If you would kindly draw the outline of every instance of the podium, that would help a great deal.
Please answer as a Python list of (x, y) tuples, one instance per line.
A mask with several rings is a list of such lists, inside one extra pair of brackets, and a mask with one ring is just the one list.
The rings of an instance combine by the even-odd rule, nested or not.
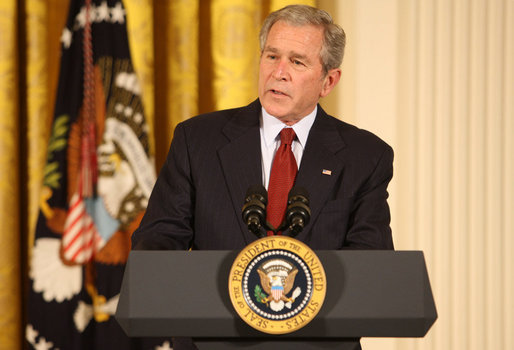
[(250, 349), (269, 348), (293, 349), (340, 348), (339, 344), (344, 344), (346, 339), (365, 337), (423, 337), (437, 318), (437, 314), (429, 281), (423, 253), (419, 251), (317, 251), (316, 253), (324, 267), (327, 279), (327, 289), (324, 303), (316, 318), (304, 327), (292, 333), (280, 335), (272, 335), (259, 332), (241, 320), (232, 306), (228, 292), (229, 271), (237, 255), (238, 251), (132, 251), (128, 260), (122, 284), (119, 302), (115, 317), (126, 333), (132, 337), (176, 336), (193, 337), (199, 349), (225, 349), (245, 347)]

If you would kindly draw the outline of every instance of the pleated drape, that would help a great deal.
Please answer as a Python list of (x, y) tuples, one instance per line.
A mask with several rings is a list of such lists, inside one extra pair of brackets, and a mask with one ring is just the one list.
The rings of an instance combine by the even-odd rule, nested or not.
[(396, 250), (423, 250), (439, 317), (424, 339), (365, 338), (362, 342), (366, 350), (443, 350), (514, 349), (514, 219), (514, 52), (514, 2), (510, 0), (390, 0), (344, 0), (336, 3), (334, 14), (349, 35), (338, 99), (342, 101), (340, 117), (375, 133), (392, 145), (395, 151), (394, 176), (389, 187), (393, 234)]
[(398, 189), (397, 236), (402, 239), (402, 248), (424, 249), (431, 276), (433, 289), (440, 316), (427, 338), (420, 341), (411, 340), (399, 343), (398, 349), (513, 349), (514, 275), (514, 247), (512, 218), (514, 193), (513, 146), (514, 124), (513, 34), (514, 4), (511, 0), (443, 1), (400, 1), (399, 73), (401, 78), (398, 86), (399, 106), (397, 160), (397, 182), (403, 184)]
[(15, 0), (9, 0), (0, 2), (0, 146), (0, 220), (1, 224), (0, 235), (0, 337), (0, 349), (17, 349), (20, 345), (20, 302), (21, 298), (20, 291), (20, 234), (20, 149), (19, 142), (20, 132), (18, 96), (18, 79), (17, 40), (18, 36), (17, 23), (18, 11)]

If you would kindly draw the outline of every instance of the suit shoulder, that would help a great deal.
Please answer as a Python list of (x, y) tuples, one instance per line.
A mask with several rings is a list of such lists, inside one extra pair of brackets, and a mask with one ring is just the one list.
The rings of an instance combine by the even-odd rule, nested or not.
[(260, 113), (260, 105), (257, 100), (249, 105), (241, 107), (221, 110), (205, 113), (192, 117), (176, 125), (188, 129), (204, 129), (215, 130), (222, 127), (231, 120), (236, 120), (233, 118), (242, 119), (240, 122), (244, 122), (245, 118), (240, 118), (240, 116), (247, 115), (255, 115), (256, 113)]
[(177, 126), (183, 127), (187, 129), (192, 128), (196, 128), (200, 126), (205, 127), (213, 127), (217, 125), (224, 125), (234, 114), (239, 108), (235, 108), (237, 109), (232, 109), (216, 111), (200, 114), (192, 117), (184, 121), (180, 122)]
[(343, 121), (332, 116), (328, 116), (330, 121), (334, 127), (339, 133), (341, 137), (346, 144), (351, 147), (370, 147), (376, 149), (390, 150), (392, 153), (392, 148), (385, 141), (375, 134), (367, 130), (358, 127), (352, 124)]

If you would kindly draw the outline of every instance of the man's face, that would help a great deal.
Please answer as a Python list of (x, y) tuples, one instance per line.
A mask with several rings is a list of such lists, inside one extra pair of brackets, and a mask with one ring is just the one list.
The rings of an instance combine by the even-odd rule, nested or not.
[(340, 79), (340, 69), (333, 69), (324, 76), (320, 58), (320, 52), (322, 43), (323, 29), (312, 25), (302, 26), (293, 26), (279, 20), (274, 24), (269, 32), (260, 60), (259, 87), (259, 98), (262, 105), (267, 112), (290, 126), (313, 111), (320, 97), (326, 96)]

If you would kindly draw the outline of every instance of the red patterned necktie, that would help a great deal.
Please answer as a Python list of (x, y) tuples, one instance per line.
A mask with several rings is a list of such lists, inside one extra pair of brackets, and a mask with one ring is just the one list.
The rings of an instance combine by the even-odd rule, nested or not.
[[(280, 132), (281, 144), (275, 155), (273, 160), (268, 189), (267, 221), (275, 228), (279, 227), (283, 220), (287, 203), (288, 194), (294, 183), (297, 172), (297, 164), (291, 146), (295, 136), (293, 128), (285, 128)], [(268, 235), (272, 235), (273, 231), (268, 231)]]

